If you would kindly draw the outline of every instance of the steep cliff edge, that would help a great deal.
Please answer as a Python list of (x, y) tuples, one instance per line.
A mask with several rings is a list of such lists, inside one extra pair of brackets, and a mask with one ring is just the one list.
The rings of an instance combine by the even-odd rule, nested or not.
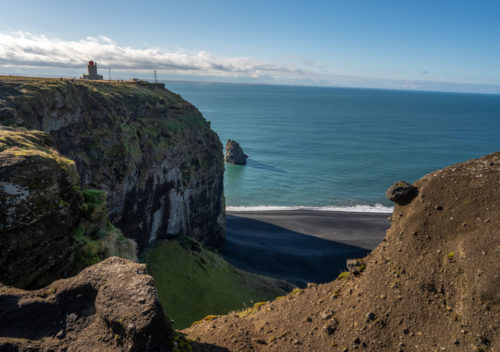
[(94, 188), (107, 191), (107, 201), (111, 220), (127, 237), (134, 238), (142, 251), (154, 239), (175, 235), (186, 234), (212, 247), (219, 247), (224, 240), (225, 211), (223, 193), (223, 171), (222, 146), (217, 136), (195, 107), (162, 86), (143, 82), (103, 82), (8, 78), (0, 80), (0, 124), (44, 131), (52, 137), (56, 149), (66, 157), (75, 161), (81, 180), (81, 189)]
[(305, 289), (241, 313), (218, 317), (185, 330), (190, 339), (206, 343), (212, 343), (232, 351), (354, 351), (498, 351), (500, 347), (500, 219), (500, 151), (483, 157), (448, 167), (426, 175), (415, 183), (415, 197), (403, 205), (396, 205), (392, 216), (391, 225), (382, 243), (369, 255), (360, 262), (356, 274), (344, 272), (335, 281), (322, 285), (311, 285)]
[(0, 128), (0, 282), (22, 288), (35, 288), (43, 286), (55, 280), (78, 272), (85, 267), (113, 255), (119, 255), (133, 260), (136, 256), (136, 244), (131, 240), (125, 239), (118, 229), (114, 228), (108, 221), (105, 197), (105, 192), (96, 190), (79, 191), (79, 179), (74, 162), (58, 154), (51, 146), (49, 136), (40, 131), (29, 131), (5, 127)]

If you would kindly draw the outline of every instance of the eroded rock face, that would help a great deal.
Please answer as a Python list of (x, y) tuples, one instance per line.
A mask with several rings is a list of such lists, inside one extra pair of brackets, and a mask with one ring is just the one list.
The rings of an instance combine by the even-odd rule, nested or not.
[(153, 279), (147, 274), (145, 265), (136, 263), (117, 257), (112, 257), (86, 269), (74, 277), (57, 281), (45, 288), (34, 291), (24, 291), (0, 285), (0, 350), (5, 351), (141, 351), (171, 351), (172, 345), (173, 330), (157, 299)]
[(82, 81), (36, 80), (17, 81), (13, 79), (0, 81), (0, 124), (18, 126), (46, 131), (53, 138), (55, 148), (65, 156), (75, 161), (81, 180), (82, 189), (93, 188), (106, 190), (111, 222), (122, 230), (125, 235), (136, 240), (141, 250), (149, 243), (158, 238), (181, 234), (187, 234), (208, 245), (218, 247), (223, 244), (225, 225), (225, 211), (223, 193), (223, 171), (222, 146), (217, 136), (211, 129), (198, 110), (179, 96), (158, 85), (141, 82), (111, 83)]
[(52, 278), (62, 277), (72, 270), (73, 240), (71, 234), (80, 218), (80, 206), (83, 202), (82, 196), (75, 188), (79, 180), (74, 163), (48, 148), (48, 135), (39, 131), (18, 131), (7, 128), (0, 128), (0, 268), (0, 282), (21, 287), (28, 287), (46, 284)]
[(74, 274), (87, 266), (112, 255), (118, 255), (133, 259), (136, 255), (135, 243), (129, 239), (125, 239), (121, 233), (108, 222), (104, 191), (93, 190), (79, 191), (79, 177), (73, 161), (63, 157), (50, 147), (49, 136), (40, 131), (29, 131), (5, 127), (0, 128), (0, 282), (21, 288), (35, 288), (43, 286), (59, 278)]
[(246, 164), (246, 160), (248, 157), (243, 151), (240, 145), (235, 141), (229, 139), (225, 147), (225, 155), (224, 160), (229, 163), (240, 165), (244, 165)]

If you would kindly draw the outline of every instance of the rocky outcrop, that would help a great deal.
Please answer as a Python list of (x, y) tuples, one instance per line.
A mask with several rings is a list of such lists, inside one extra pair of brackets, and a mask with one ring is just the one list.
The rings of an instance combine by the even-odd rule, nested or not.
[(234, 164), (239, 165), (244, 165), (246, 164), (246, 160), (248, 157), (243, 151), (239, 144), (235, 141), (229, 139), (225, 147), (225, 154), (224, 161)]
[(73, 187), (78, 185), (78, 176), (73, 162), (61, 157), (47, 146), (48, 137), (45, 133), (37, 131), (24, 132), (3, 128), (0, 132), (0, 245), (0, 282), (23, 287), (42, 285), (47, 283), (47, 276), (54, 277), (63, 276), (72, 270), (72, 248), (73, 242), (71, 234), (79, 221), (80, 215), (79, 205), (83, 203), (82, 195)]
[(186, 234), (210, 246), (219, 247), (224, 240), (225, 212), (223, 193), (223, 174), (224, 168), (220, 141), (196, 108), (161, 85), (138, 82), (111, 83), (107, 82), (44, 80), (7, 78), (0, 80), (0, 124), (44, 131), (52, 137), (56, 149), (64, 156), (75, 161), (81, 180), (82, 189), (92, 188), (106, 190), (110, 221), (124, 232), (126, 236), (135, 239), (142, 251), (152, 240), (181, 234)]
[(363, 259), (364, 270), (355, 275), (344, 272), (335, 281), (322, 285), (311, 284), (308, 288), (271, 302), (260, 304), (251, 312), (218, 317), (185, 330), (189, 338), (206, 343), (213, 343), (229, 350), (256, 351), (350, 351), (354, 350), (375, 351), (500, 351), (500, 275), (500, 214), (500, 151), (428, 174), (414, 183), (419, 193), (407, 204), (395, 206), (390, 227), (383, 242), (369, 255)]
[(415, 186), (405, 181), (398, 181), (391, 186), (385, 193), (387, 198), (388, 199), (398, 204), (402, 204), (403, 205), (408, 203), (416, 196), (418, 192)]
[(119, 255), (131, 258), (135, 258), (135, 244), (130, 240), (125, 239), (118, 230), (108, 223), (106, 205), (102, 191), (88, 190), (83, 192), (79, 191), (79, 177), (73, 161), (63, 157), (50, 147), (49, 137), (44, 132), (0, 127), (0, 268), (0, 282), (22, 288), (34, 288), (43, 286), (59, 278), (73, 274), (87, 266), (112, 255)]
[(0, 285), (0, 351), (167, 351), (172, 351), (174, 332), (157, 299), (153, 279), (147, 274), (145, 265), (138, 264), (115, 256), (86, 269), (76, 276), (71, 278), (57, 281), (45, 288), (34, 291), (25, 291)]

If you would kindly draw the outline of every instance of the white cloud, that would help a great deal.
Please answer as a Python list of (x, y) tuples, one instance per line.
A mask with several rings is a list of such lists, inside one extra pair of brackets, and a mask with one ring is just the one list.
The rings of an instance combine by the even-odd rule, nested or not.
[(164, 77), (193, 77), (193, 79), (217, 79), (287, 84), (381, 88), (475, 92), (500, 93), (500, 84), (480, 84), (437, 82), (420, 80), (406, 80), (371, 78), (356, 76), (340, 75), (328, 72), (327, 68), (308, 58), (285, 56), (277, 58), (279, 63), (265, 62), (246, 57), (219, 57), (205, 51), (189, 52), (182, 50), (171, 52), (155, 47), (140, 49), (120, 45), (111, 38), (105, 36), (89, 37), (79, 40), (63, 40), (25, 32), (0, 33), (0, 68), (0, 72), (39, 73), (46, 71), (56, 71), (56, 75), (62, 74), (61, 69), (66, 69), (74, 73), (77, 69), (83, 71), (89, 59), (97, 61), (101, 68), (109, 67), (113, 70), (135, 72), (159, 70)]
[(242, 57), (227, 58), (215, 56), (205, 51), (190, 53), (184, 51), (168, 52), (158, 48), (136, 49), (119, 45), (112, 39), (106, 36), (90, 37), (76, 41), (66, 41), (55, 38), (49, 38), (44, 35), (37, 35), (26, 32), (16, 32), (12, 33), (0, 33), (0, 65), (31, 67), (52, 67), (83, 68), (89, 59), (94, 59), (102, 66), (110, 67), (114, 69), (127, 69), (136, 71), (158, 69), (177, 73), (188, 74), (238, 77), (239, 76), (253, 77), (270, 76), (275, 78), (302, 75), (307, 74), (295, 65), (284, 65), (262, 62), (250, 58)]

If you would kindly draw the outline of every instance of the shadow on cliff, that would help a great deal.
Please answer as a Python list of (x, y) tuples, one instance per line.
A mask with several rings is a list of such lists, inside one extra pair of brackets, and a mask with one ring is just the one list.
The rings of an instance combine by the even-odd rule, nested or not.
[(222, 252), (225, 258), (234, 265), (244, 270), (283, 279), (303, 287), (309, 282), (322, 283), (331, 281), (346, 268), (346, 260), (350, 258), (360, 258), (366, 256), (370, 251), (366, 249), (337, 242), (326, 240), (286, 229), (282, 227), (256, 220), (232, 215), (227, 215), (226, 241)]
[(278, 173), (285, 173), (287, 172), (283, 170), (270, 165), (264, 164), (259, 162), (252, 159), (247, 159), (247, 163), (246, 166), (253, 168), (261, 169)]
[(218, 346), (210, 344), (193, 341), (191, 344), (192, 350), (195, 352), (231, 352), (231, 351), (223, 347)]

